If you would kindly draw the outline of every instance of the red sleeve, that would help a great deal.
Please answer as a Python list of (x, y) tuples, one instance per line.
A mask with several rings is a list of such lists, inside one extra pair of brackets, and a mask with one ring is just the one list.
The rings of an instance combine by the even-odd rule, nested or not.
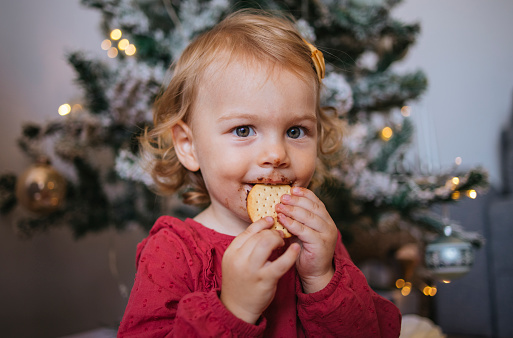
[(398, 309), (394, 304), (378, 295), (369, 287), (364, 275), (352, 262), (339, 237), (334, 257), (335, 267), (335, 273), (331, 281), (324, 289), (312, 294), (306, 294), (302, 292), (299, 278), (296, 285), (298, 296), (298, 315), (307, 336), (368, 337), (399, 337), (401, 326), (401, 315)]
[(262, 336), (266, 323), (264, 319), (257, 325), (252, 325), (239, 319), (226, 309), (219, 299), (216, 289), (205, 287), (201, 276), (197, 276), (197, 271), (202, 271), (203, 267), (196, 269), (198, 264), (201, 265), (201, 257), (190, 252), (186, 244), (179, 238), (173, 235), (171, 230), (160, 231), (142, 242), (138, 250), (137, 274), (123, 319), (118, 330), (118, 337), (197, 337), (210, 336), (247, 337)]

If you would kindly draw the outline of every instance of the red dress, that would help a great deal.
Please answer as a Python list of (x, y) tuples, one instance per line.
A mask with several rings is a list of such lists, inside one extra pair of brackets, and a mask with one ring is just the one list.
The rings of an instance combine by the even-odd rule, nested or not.
[[(223, 254), (234, 237), (216, 232), (190, 219), (183, 221), (167, 215), (157, 220), (149, 235), (137, 247), (137, 273), (128, 304), (118, 332), (118, 337), (302, 337), (399, 337), (401, 323), (401, 316), (396, 306), (378, 295), (369, 287), (363, 274), (352, 262), (339, 236), (334, 256), (335, 273), (331, 281), (324, 289), (312, 294), (303, 294), (300, 280), (294, 268), (290, 269), (279, 281), (275, 298), (255, 326), (240, 320), (225, 308), (218, 298), (221, 284), (221, 262)], [(286, 248), (281, 248), (273, 254), (280, 255)]]

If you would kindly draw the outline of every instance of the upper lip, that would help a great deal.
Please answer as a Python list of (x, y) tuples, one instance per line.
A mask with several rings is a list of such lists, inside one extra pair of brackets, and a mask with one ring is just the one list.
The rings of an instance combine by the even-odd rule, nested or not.
[(263, 178), (259, 178), (256, 180), (254, 180), (247, 183), (252, 185), (256, 184), (260, 184), (277, 185), (281, 185), (285, 184), (292, 185), (293, 183), (293, 181), (289, 179), (284, 178), (280, 179)]

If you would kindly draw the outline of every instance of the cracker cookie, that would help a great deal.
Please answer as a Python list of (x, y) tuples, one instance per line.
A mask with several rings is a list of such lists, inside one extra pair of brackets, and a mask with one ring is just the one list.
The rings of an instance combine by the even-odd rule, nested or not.
[(247, 208), (248, 214), (252, 222), (254, 222), (264, 217), (269, 216), (273, 217), (275, 222), (272, 229), (280, 230), (284, 233), (284, 237), (288, 239), (291, 235), (286, 228), (279, 223), (277, 219), (277, 214), (275, 210), (275, 205), (280, 203), (280, 199), (283, 194), (290, 194), (291, 185), (272, 185), (256, 184), (250, 191), (247, 198)]

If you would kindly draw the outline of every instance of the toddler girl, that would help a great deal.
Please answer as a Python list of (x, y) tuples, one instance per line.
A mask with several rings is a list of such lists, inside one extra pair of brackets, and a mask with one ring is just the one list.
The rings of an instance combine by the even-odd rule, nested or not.
[[(329, 157), (339, 146), (341, 131), (336, 116), (332, 116), (319, 105), (320, 88), (324, 74), (324, 61), (320, 52), (303, 40), (290, 20), (255, 11), (243, 11), (233, 14), (189, 45), (176, 64), (171, 82), (156, 102), (153, 128), (142, 140), (143, 148), (153, 156), (152, 175), (163, 194), (186, 188), (185, 203), (208, 205), (193, 219), (180, 220), (169, 216), (159, 218), (148, 236), (137, 248), (137, 274), (128, 304), (118, 333), (120, 337), (159, 337), (167, 336), (190, 337), (216, 336), (315, 337), (398, 337), (400, 328), (400, 314), (395, 306), (372, 291), (361, 273), (350, 260), (334, 223), (323, 204), (309, 188), (324, 177)], [(282, 231), (272, 230), (273, 218), (264, 218), (252, 223), (247, 215), (246, 200), (248, 192), (255, 183), (292, 185), (291, 193), (283, 196), (276, 209), (280, 223), (294, 236), (285, 240)]]

